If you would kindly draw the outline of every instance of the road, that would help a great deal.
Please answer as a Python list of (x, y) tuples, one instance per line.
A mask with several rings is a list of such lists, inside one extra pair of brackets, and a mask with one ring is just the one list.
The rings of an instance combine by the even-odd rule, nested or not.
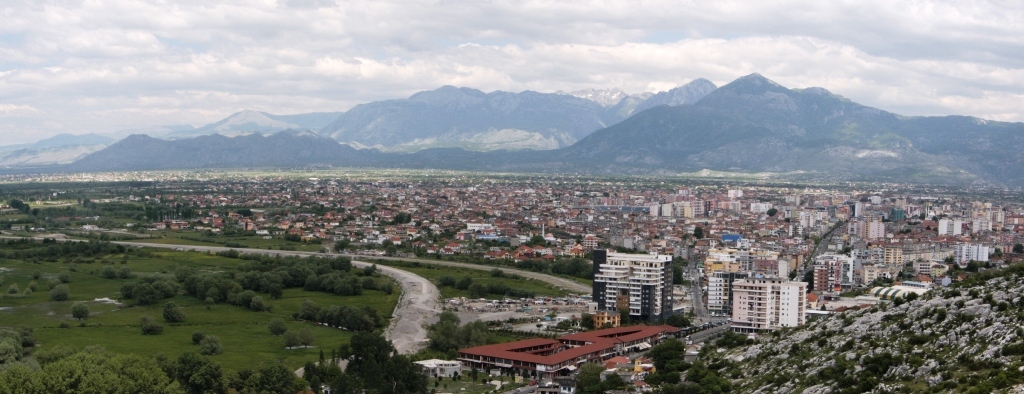
[[(497, 268), (507, 273), (514, 273), (524, 277), (543, 281), (568, 291), (583, 294), (592, 294), (592, 287), (567, 279), (551, 275), (505, 267), (488, 266), (484, 265), (429, 259), (386, 257), (381, 257), (382, 259), (389, 260), (403, 261), (451, 267), (464, 268), (487, 271)], [(346, 256), (354, 258), (365, 258), (366, 256), (343, 254)]]
[(814, 260), (819, 253), (823, 245), (827, 245), (831, 243), (831, 238), (835, 235), (835, 231), (841, 227), (846, 222), (842, 221), (838, 221), (835, 225), (826, 232), (818, 243), (817, 243), (812, 251), (804, 262), (804, 268), (800, 276), (795, 280), (803, 280), (807, 273), (813, 269), (814, 264)]

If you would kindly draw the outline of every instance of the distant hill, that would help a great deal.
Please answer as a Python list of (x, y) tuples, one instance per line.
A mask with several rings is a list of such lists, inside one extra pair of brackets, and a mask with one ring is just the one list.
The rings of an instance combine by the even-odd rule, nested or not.
[(64, 133), (30, 144), (10, 145), (0, 147), (0, 166), (7, 167), (31, 167), (70, 163), (90, 153), (98, 151), (113, 143), (114, 139), (96, 134), (74, 135)]
[(276, 115), (257, 111), (245, 110), (234, 114), (222, 120), (199, 128), (179, 130), (166, 134), (166, 137), (172, 139), (189, 138), (202, 135), (220, 134), (230, 136), (253, 133), (259, 133), (270, 134), (286, 130), (318, 130), (336, 119), (342, 113), (338, 112), (324, 112), (288, 115)]
[(364, 153), (309, 132), (285, 131), (267, 136), (257, 134), (229, 137), (218, 134), (187, 139), (169, 141), (142, 135), (132, 135), (102, 150), (84, 157), (68, 167), (68, 171), (101, 171), (256, 167), (323, 165), (344, 165), (363, 160)]
[[(604, 90), (590, 90), (568, 93), (541, 93), (530, 91), (516, 93), (499, 91), (488, 93), (473, 89), (447, 86), (435, 90), (418, 93), (407, 99), (379, 101), (355, 106), (318, 132), (322, 135), (331, 137), (339, 141), (391, 151), (415, 151), (429, 148), (456, 147), (477, 151), (535, 149), (554, 149), (571, 145), (594, 131), (619, 122), (632, 114), (636, 108), (652, 96), (648, 94), (628, 95), (618, 89)], [(695, 102), (714, 89), (714, 85), (704, 79), (696, 85), (678, 88), (685, 92), (660, 101), (667, 105), (683, 105)]]

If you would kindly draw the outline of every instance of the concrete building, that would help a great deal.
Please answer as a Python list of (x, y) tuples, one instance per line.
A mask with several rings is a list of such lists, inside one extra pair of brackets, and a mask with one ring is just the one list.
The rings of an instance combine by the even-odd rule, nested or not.
[(954, 236), (962, 234), (962, 230), (963, 222), (957, 219), (940, 219), (938, 226), (938, 235), (945, 235)]
[(461, 371), (462, 365), (459, 361), (454, 361), (434, 359), (413, 362), (420, 367), (422, 373), (430, 377), (446, 377), (450, 378)]
[(954, 247), (954, 258), (956, 263), (962, 265), (968, 264), (971, 260), (979, 262), (987, 262), (989, 255), (989, 247), (982, 245), (960, 244)]
[(733, 304), (731, 328), (737, 332), (749, 333), (762, 332), (779, 329), (785, 327), (795, 327), (805, 324), (806, 296), (806, 283), (777, 278), (747, 278), (735, 281), (733, 287), (734, 300)]
[(714, 313), (731, 313), (732, 307), (732, 288), (733, 284), (736, 280), (746, 278), (749, 274), (742, 272), (729, 272), (719, 271), (712, 274), (708, 279), (707, 303), (708, 311)]
[(672, 255), (650, 255), (615, 253), (604, 250), (594, 250), (593, 255), (593, 264), (594, 276), (592, 297), (599, 311), (615, 312), (628, 308), (631, 319), (639, 321), (651, 321), (667, 318), (672, 308), (672, 282), (673, 270)]

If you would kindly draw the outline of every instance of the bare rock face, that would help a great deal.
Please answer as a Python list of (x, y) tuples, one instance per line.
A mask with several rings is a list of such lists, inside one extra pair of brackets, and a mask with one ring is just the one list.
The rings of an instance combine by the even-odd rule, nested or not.
[(900, 304), (886, 303), (837, 314), (796, 329), (787, 329), (761, 337), (755, 344), (739, 348), (704, 361), (708, 365), (725, 362), (720, 360), (738, 360), (724, 365), (739, 375), (733, 382), (735, 391), (766, 393), (776, 392), (833, 393), (862, 392), (959, 392), (978, 387), (988, 391), (1020, 392), (1024, 378), (1024, 303), (1019, 295), (1024, 293), (1024, 269), (1010, 268), (985, 281), (975, 280), (966, 286), (934, 290), (916, 300)]

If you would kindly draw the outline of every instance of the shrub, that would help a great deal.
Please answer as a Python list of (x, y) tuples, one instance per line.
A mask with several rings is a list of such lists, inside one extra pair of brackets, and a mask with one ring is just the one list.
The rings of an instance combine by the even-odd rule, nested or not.
[(288, 331), (284, 335), (285, 348), (289, 348), (298, 346), (301, 342), (298, 333), (294, 331)]
[(204, 337), (205, 339), (206, 335), (205, 334), (199, 331), (195, 331), (197, 332), (193, 332), (191, 337), (192, 339), (193, 344), (200, 344), (200, 343)]
[(102, 274), (102, 278), (103, 277), (107, 279), (115, 279), (117, 276), (117, 272), (115, 268), (108, 266), (106, 266), (101, 269)]
[(89, 307), (83, 302), (77, 302), (72, 305), (71, 309), (72, 315), (75, 319), (82, 320), (88, 319), (90, 312)]
[(38, 285), (36, 281), (30, 281), (28, 284), (27, 289), (32, 290), (30, 291), (35, 291), (38, 289)]
[(163, 312), (163, 318), (168, 322), (173, 323), (182, 322), (186, 320), (186, 316), (177, 305), (173, 302), (169, 302), (165, 304)]
[(279, 336), (283, 334), (288, 331), (287, 327), (284, 322), (280, 319), (275, 319), (267, 326), (270, 333), (276, 336)]
[(199, 342), (201, 354), (206, 355), (214, 355), (219, 354), (223, 352), (223, 348), (219, 341), (218, 337), (211, 335), (207, 335)]
[(8, 294), (18, 294), (20, 291), (20, 289), (17, 283), (13, 283), (9, 286), (8, 290)]
[(70, 297), (70, 290), (68, 286), (63, 284), (60, 284), (51, 289), (50, 294), (51, 299), (55, 301), (67, 301)]
[(266, 304), (261, 296), (254, 296), (249, 304), (249, 308), (254, 311), (266, 311), (270, 309)]
[(37, 280), (41, 277), (41, 273), (38, 271), (34, 271), (32, 274), (32, 278), (35, 280)]
[(140, 320), (140, 327), (143, 335), (156, 335), (161, 334), (163, 330), (163, 325), (157, 324), (153, 318), (149, 316), (142, 316)]
[(70, 283), (71, 280), (70, 275), (68, 272), (61, 272), (58, 276), (58, 280), (62, 283)]
[(132, 274), (132, 272), (130, 268), (126, 267), (123, 267), (118, 270), (117, 271), (117, 277), (123, 279), (127, 279), (131, 278)]

